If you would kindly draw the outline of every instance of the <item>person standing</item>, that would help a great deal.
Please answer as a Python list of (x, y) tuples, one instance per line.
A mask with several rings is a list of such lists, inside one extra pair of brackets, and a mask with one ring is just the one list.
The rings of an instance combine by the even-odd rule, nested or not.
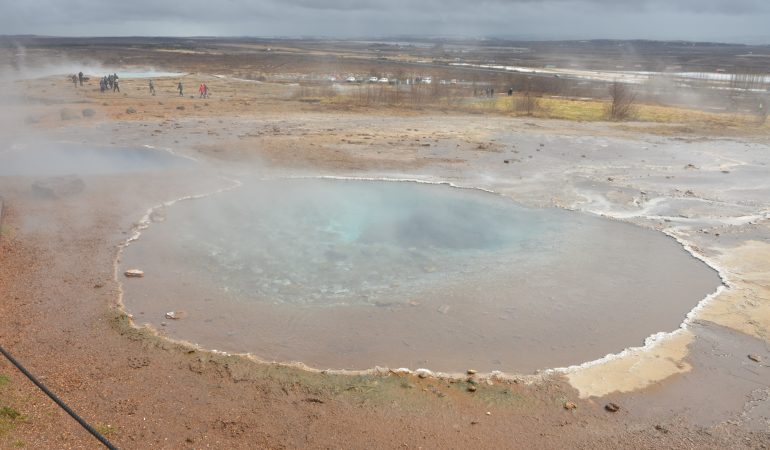
[(83, 86), (83, 83), (84, 75), (82, 71), (81, 70), (78, 74), (78, 77), (80, 86)]
[(199, 87), (199, 98), (204, 98), (205, 92), (205, 88), (203, 83), (201, 83)]
[(151, 94), (151, 95), (155, 96), (156, 95), (155, 90), (154, 83), (152, 79), (150, 79), (149, 82), (149, 90)]
[(181, 81), (178, 84), (177, 88), (179, 92), (179, 96), (183, 96), (183, 85)]
[(113, 92), (116, 92), (114, 91), (120, 92), (119, 86), (119, 82), (116, 76), (113, 79)]

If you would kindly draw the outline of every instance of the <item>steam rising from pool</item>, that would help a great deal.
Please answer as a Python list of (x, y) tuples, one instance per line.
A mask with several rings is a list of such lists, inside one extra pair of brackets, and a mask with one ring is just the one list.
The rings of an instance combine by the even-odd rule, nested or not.
[(209, 215), (207, 202), (186, 205), (177, 215), (184, 215), (177, 223), (178, 242), (195, 250), (189, 257), (199, 260), (203, 266), (212, 268), (212, 275), (222, 289), (234, 291), (244, 299), (301, 305), (324, 306), (343, 304), (390, 302), (414, 294), (415, 290), (514, 264), (536, 264), (521, 259), (529, 247), (548, 248), (557, 238), (560, 225), (546, 214), (534, 214), (509, 202), (472, 191), (454, 192), (440, 186), (416, 187), (406, 183), (377, 183), (294, 180), (266, 183), (230, 194), (217, 211)]
[[(518, 372), (576, 364), (636, 345), (655, 332), (675, 329), (687, 312), (721, 282), (715, 272), (689, 255), (672, 239), (634, 226), (561, 210), (524, 208), (503, 197), (480, 191), (411, 183), (304, 179), (246, 182), (242, 188), (202, 199), (179, 203), (154, 216), (156, 222), (123, 254), (123, 266), (144, 268), (146, 278), (126, 281), (125, 303), (138, 321), (163, 325), (172, 336), (221, 350), (252, 353), (266, 360), (301, 361), (313, 367), (363, 369), (377, 365), (455, 371), (472, 366), (479, 369)], [(167, 311), (183, 311), (182, 320), (163, 320)]]

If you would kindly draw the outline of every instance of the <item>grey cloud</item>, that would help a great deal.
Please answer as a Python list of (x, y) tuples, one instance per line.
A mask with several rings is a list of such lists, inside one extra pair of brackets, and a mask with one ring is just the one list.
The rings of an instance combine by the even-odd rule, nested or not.
[(481, 0), (470, 2), (466, 0), (223, 0), (187, 0), (183, 1), (145, 0), (122, 1), (106, 0), (1, 0), (0, 32), (10, 34), (99, 35), (256, 35), (288, 36), (307, 35), (340, 36), (426, 35), (525, 36), (541, 39), (576, 38), (630, 38), (716, 40), (730, 40), (736, 36), (752, 34), (770, 41), (766, 24), (770, 22), (770, 0)]

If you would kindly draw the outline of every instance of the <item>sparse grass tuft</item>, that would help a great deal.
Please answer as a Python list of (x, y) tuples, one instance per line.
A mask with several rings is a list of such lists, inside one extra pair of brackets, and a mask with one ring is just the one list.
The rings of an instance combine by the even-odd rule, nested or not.
[(0, 224), (0, 238), (5, 238), (12, 239), (13, 237), (13, 230), (10, 228), (4, 225)]
[(18, 421), (22, 421), (26, 419), (20, 412), (15, 409), (7, 406), (0, 408), (0, 437), (4, 436), (15, 428), (15, 426)]
[(111, 425), (107, 424), (97, 424), (94, 428), (95, 430), (101, 434), (106, 437), (112, 435), (116, 432), (116, 428)]
[(0, 374), (0, 387), (3, 387), (9, 384), (10, 384), (11, 380), (7, 375)]
[(0, 408), (0, 418), (4, 418), (12, 420), (15, 420), (23, 417), (22, 414), (15, 409), (11, 407), (4, 407)]

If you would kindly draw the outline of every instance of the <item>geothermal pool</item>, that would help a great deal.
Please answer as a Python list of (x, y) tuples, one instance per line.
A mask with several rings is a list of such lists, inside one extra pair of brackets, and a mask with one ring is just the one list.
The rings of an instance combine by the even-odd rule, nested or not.
[[(124, 251), (120, 269), (137, 268), (145, 270), (145, 278), (124, 280), (126, 308), (140, 324), (148, 322), (170, 336), (222, 351), (251, 353), (263, 360), (285, 362), (300, 361), (314, 368), (363, 369), (379, 366), (458, 372), (468, 368), (525, 373), (540, 369), (578, 364), (640, 344), (652, 333), (675, 330), (694, 306), (721, 283), (718, 275), (667, 236), (635, 226), (570, 211), (525, 208), (501, 196), (480, 191), (409, 182), (296, 179), (246, 182), (241, 188), (195, 200), (181, 201), (153, 214), (154, 223)], [(165, 318), (171, 310), (178, 319)]]

